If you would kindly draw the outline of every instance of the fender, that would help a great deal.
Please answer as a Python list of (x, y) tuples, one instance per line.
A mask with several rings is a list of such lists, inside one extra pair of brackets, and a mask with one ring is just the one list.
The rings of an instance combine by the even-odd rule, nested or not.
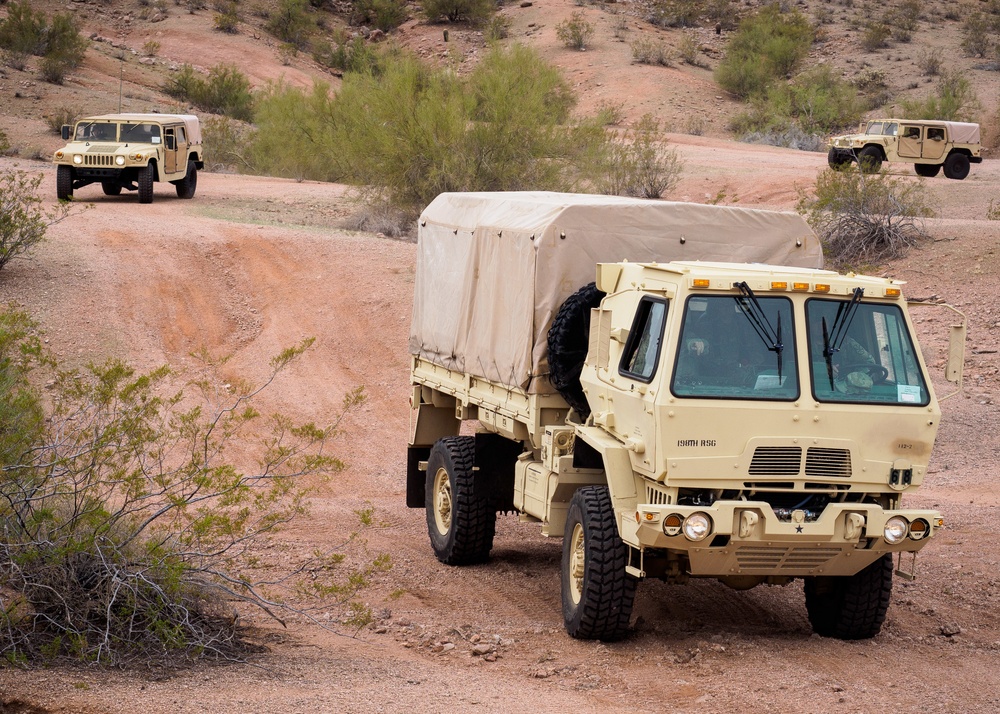
[(633, 470), (629, 449), (601, 428), (592, 426), (577, 426), (576, 436), (596, 451), (601, 456), (613, 506), (616, 512), (634, 512), (638, 500), (635, 474)]

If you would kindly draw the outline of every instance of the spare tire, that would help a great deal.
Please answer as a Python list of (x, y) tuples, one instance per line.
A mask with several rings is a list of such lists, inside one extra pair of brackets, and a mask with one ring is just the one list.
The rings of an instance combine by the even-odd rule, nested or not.
[(591, 310), (598, 307), (605, 294), (597, 288), (595, 283), (590, 283), (567, 298), (558, 311), (548, 333), (548, 355), (551, 383), (558, 392), (582, 419), (590, 415), (590, 410), (580, 382), (580, 376), (588, 352)]

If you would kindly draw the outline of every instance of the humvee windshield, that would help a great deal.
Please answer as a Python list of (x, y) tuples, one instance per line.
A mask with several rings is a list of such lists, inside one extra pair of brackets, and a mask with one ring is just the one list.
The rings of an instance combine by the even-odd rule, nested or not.
[(757, 297), (751, 301), (743, 297), (723, 296), (691, 296), (686, 303), (671, 389), (676, 396), (738, 399), (793, 400), (799, 396), (798, 371), (795, 354), (792, 303), (785, 297)]
[(161, 130), (159, 125), (151, 123), (123, 123), (121, 126), (120, 140), (124, 142), (129, 141), (143, 143), (160, 143), (161, 139)]
[(117, 140), (117, 124), (112, 122), (84, 122), (77, 125), (75, 137), (75, 141), (88, 141), (93, 142), (110, 141), (112, 142)]
[(867, 135), (875, 135), (896, 136), (898, 131), (898, 126), (896, 122), (886, 122), (877, 121), (869, 123), (866, 132)]
[(806, 302), (806, 311), (813, 394), (819, 402), (891, 403), (924, 407), (929, 401), (929, 394), (901, 309), (896, 305), (858, 303), (854, 314), (842, 322), (844, 328), (837, 331), (838, 313), (844, 315), (846, 302), (841, 300), (811, 299)]

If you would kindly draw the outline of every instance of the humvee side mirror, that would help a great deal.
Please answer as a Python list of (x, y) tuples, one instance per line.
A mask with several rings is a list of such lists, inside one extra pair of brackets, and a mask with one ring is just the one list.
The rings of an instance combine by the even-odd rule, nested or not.
[(62, 125), (61, 130), (61, 136), (64, 141), (69, 140), (71, 128), (69, 125)]

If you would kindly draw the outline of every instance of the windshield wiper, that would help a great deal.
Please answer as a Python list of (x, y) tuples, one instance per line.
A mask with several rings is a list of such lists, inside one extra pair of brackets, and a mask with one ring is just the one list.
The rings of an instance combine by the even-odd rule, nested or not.
[[(847, 332), (855, 315), (863, 295), (864, 289), (860, 287), (855, 288), (849, 301), (840, 303), (831, 328), (829, 338), (824, 333), (824, 356), (830, 357), (834, 353), (839, 351), (847, 336)], [(824, 319), (824, 331), (825, 329), (825, 317)]]
[(741, 310), (765, 345), (768, 351), (775, 352), (777, 361), (778, 381), (781, 384), (783, 358), (782, 356), (783, 348), (781, 320), (780, 311), (777, 316), (777, 324), (776, 328), (772, 326), (749, 285), (744, 281), (734, 285), (741, 291), (741, 297), (735, 298), (740, 306)]

